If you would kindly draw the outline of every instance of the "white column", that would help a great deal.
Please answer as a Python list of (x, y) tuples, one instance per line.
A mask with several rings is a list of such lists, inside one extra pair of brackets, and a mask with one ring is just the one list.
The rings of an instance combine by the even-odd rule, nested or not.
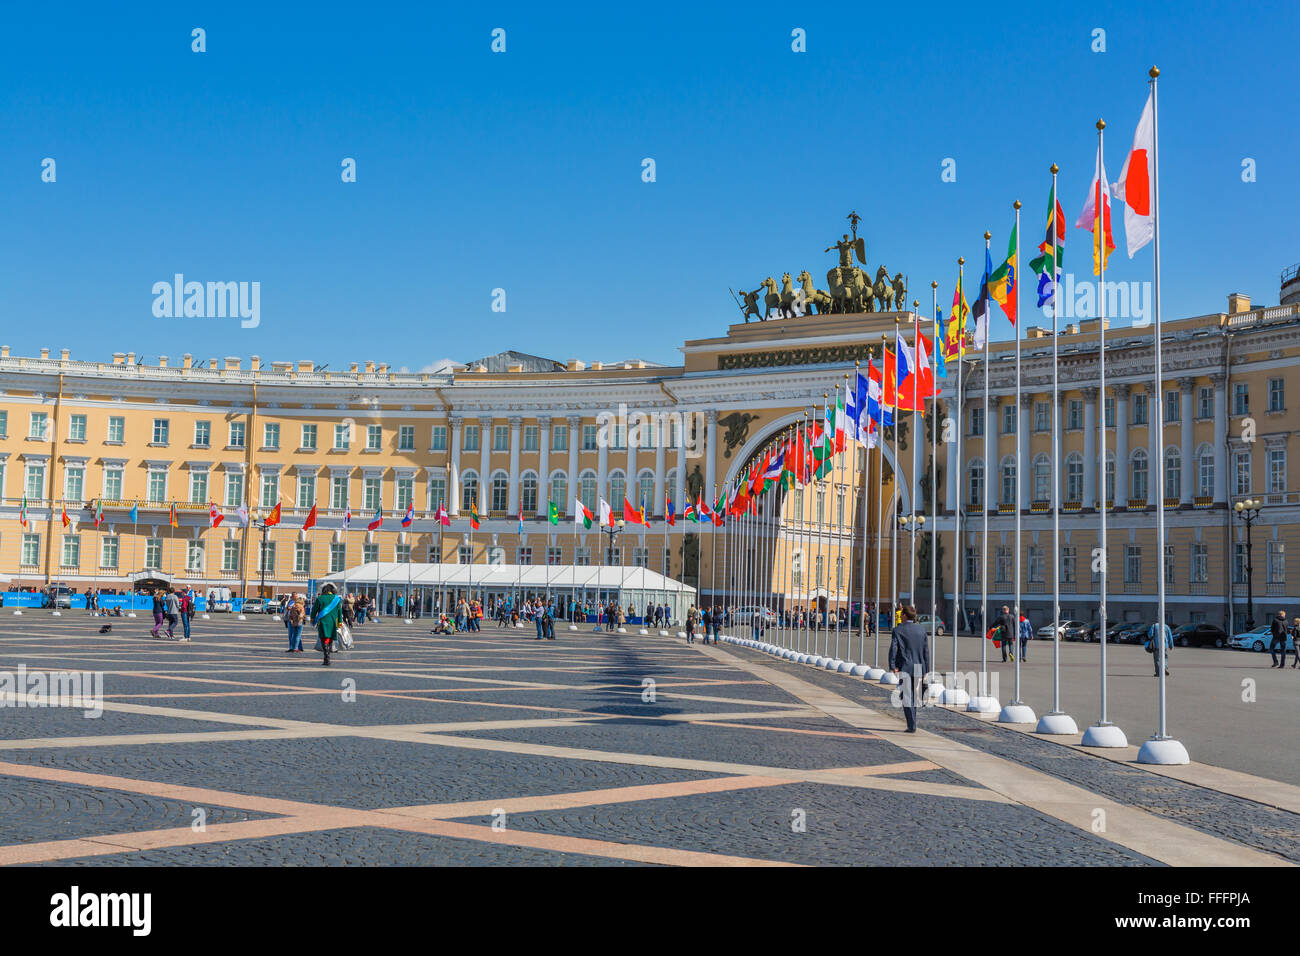
[(1084, 473), (1082, 509), (1098, 508), (1098, 486), (1099, 471), (1105, 467), (1098, 463), (1098, 431), (1097, 426), (1099, 419), (1104, 422), (1104, 410), (1099, 387), (1087, 387), (1082, 390), (1084, 398)]
[(709, 409), (705, 411), (706, 423), (706, 440), (705, 453), (706, 457), (705, 496), (715, 495), (716, 471), (717, 425), (718, 414), (716, 409)]
[(1116, 405), (1115, 420), (1115, 435), (1114, 444), (1116, 464), (1115, 471), (1115, 507), (1120, 510), (1126, 508), (1128, 499), (1129, 450), (1128, 439), (1128, 400), (1132, 386), (1125, 384), (1118, 384), (1113, 387)]
[(655, 478), (654, 489), (655, 501), (652, 509), (655, 514), (664, 515), (666, 465), (667, 433), (665, 423), (662, 417), (658, 420), (655, 430)]
[(581, 415), (569, 415), (566, 419), (569, 428), (568, 443), (568, 481), (570, 501), (565, 503), (560, 503), (566, 514), (573, 508), (572, 501), (580, 497), (581, 488), (580, 483), (578, 460), (578, 451), (581, 438)]
[(486, 516), (491, 510), (491, 453), (493, 416), (479, 416), (480, 432), (480, 455), (479, 500), (480, 516)]
[(1191, 378), (1182, 378), (1179, 382), (1181, 404), (1180, 421), (1181, 428), (1180, 441), (1180, 506), (1191, 505), (1194, 493), (1195, 468), (1194, 459), (1194, 406), (1195, 380)]
[(1210, 376), (1214, 391), (1214, 442), (1213, 446), (1214, 460), (1214, 499), (1215, 503), (1227, 501), (1228, 478), (1227, 473), (1226, 437), (1228, 410), (1226, 396), (1226, 375), (1217, 373)]
[(519, 514), (519, 503), (520, 457), (522, 418), (518, 416), (512, 416), (508, 419), (510, 431), (508, 511), (511, 516)]
[[(548, 517), (550, 496), (549, 459), (552, 420), (550, 416), (538, 416), (539, 438), (539, 448), (538, 479), (539, 489), (536, 512), (538, 517)], [(562, 513), (568, 513), (572, 503), (560, 501), (555, 503)]]
[(1030, 410), (1034, 401), (1034, 395), (1022, 391), (1017, 428), (1017, 478), (1019, 493), (1018, 508), (1022, 511), (1028, 511), (1031, 506), (1033, 487), (1033, 472), (1030, 449)]
[(686, 464), (686, 447), (683, 434), (678, 442), (675, 487), (673, 492), (675, 507), (679, 509), (679, 513), (684, 510), (685, 505), (683, 501), (685, 494)]
[(449, 418), (450, 464), (448, 468), (447, 483), (447, 505), (449, 515), (454, 517), (460, 514), (460, 467), (462, 418), (453, 416)]

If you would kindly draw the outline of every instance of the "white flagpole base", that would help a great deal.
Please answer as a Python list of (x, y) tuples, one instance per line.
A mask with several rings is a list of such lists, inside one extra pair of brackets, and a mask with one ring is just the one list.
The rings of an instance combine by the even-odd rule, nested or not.
[(1037, 718), (1032, 708), (1021, 702), (1011, 702), (1003, 707), (998, 718), (999, 723), (1025, 724), (1036, 723)]
[(945, 688), (942, 694), (941, 703), (946, 705), (961, 706), (967, 705), (970, 701), (970, 697), (967, 691), (962, 688)]
[(687, 635), (686, 632), (682, 631), (678, 631), (680, 632), (677, 632), (677, 637), (684, 639), (688, 636)]
[(241, 621), (246, 621), (247, 619), (246, 615), (242, 613), (240, 613), (237, 619)]
[(866, 665), (858, 664), (853, 666), (850, 672), (853, 677), (864, 677), (868, 674), (870, 669)]
[(1127, 738), (1121, 728), (1113, 724), (1096, 724), (1088, 727), (1084, 734), (1081, 742), (1083, 746), (1103, 748), (1120, 748), (1128, 746)]
[(924, 696), (924, 700), (928, 703), (935, 704), (942, 704), (945, 692), (945, 688), (940, 684), (931, 683), (927, 685)]
[(864, 675), (865, 680), (875, 682), (879, 682), (886, 672), (882, 669), (874, 666), (867, 669)]
[(623, 634), (627, 634), (628, 632), (626, 627), (617, 627), (617, 633)]
[(837, 671), (840, 665), (845, 662), (838, 659), (829, 659), (822, 665), (824, 669), (831, 671)]
[(273, 620), (278, 621), (276, 622), (281, 622), (282, 620), (281, 616), (279, 614), (275, 614), (274, 616), (273, 614)]
[(999, 713), (1001, 708), (997, 699), (993, 697), (985, 696), (977, 696), (970, 699), (966, 707), (966, 712), (970, 713), (987, 714), (995, 714)]
[(1159, 765), (1181, 765), (1188, 764), (1190, 760), (1187, 750), (1180, 742), (1172, 738), (1163, 738), (1153, 737), (1142, 744), (1137, 757), (1137, 763)]
[(206, 612), (201, 615), (201, 619), (204, 620), (210, 620), (210, 615)]
[[(126, 615), (129, 618), (136, 618), (137, 616), (133, 610)], [(22, 613), (20, 612), (15, 612), (18, 613)]]
[(52, 616), (62, 616), (61, 611), (57, 610), (52, 611)]
[(638, 631), (638, 634), (644, 636), (649, 634), (648, 630), (644, 628), (640, 628)]
[(842, 661), (836, 669), (837, 673), (853, 673), (858, 666), (852, 662)]
[(403, 619), (405, 623), (410, 624), (414, 624), (415, 622), (413, 618), (407, 617)]
[(669, 632), (665, 630), (659, 630), (658, 633), (659, 636), (669, 636)]
[(1078, 733), (1077, 725), (1073, 718), (1063, 713), (1048, 713), (1041, 717), (1034, 733), (1048, 735), (1073, 735)]
[(879, 684), (892, 686), (899, 684), (899, 677), (891, 672), (884, 672), (879, 679)]
[(577, 631), (579, 626), (572, 624), (571, 623), (568, 627), (569, 632), (570, 631)]

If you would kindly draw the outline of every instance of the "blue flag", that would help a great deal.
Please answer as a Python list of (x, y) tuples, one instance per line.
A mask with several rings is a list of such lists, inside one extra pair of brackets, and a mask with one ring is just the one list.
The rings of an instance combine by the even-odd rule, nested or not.
[(947, 378), (946, 364), (944, 354), (946, 350), (945, 333), (946, 323), (943, 317), (942, 309), (938, 308), (936, 318), (935, 353), (933, 357), (935, 365), (935, 377)]
[(129, 513), (130, 520), (134, 524), (138, 522), (138, 513), (137, 504), (133, 503), (133, 505)]

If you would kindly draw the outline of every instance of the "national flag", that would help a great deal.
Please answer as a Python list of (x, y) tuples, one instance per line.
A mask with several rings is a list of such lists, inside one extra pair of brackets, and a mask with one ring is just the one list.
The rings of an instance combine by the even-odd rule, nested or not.
[(625, 494), (623, 508), (623, 517), (624, 521), (630, 524), (642, 524), (642, 514), (630, 503)]
[(640, 502), (640, 517), (642, 526), (649, 530), (651, 524), (645, 497), (643, 495)]
[[(138, 503), (133, 503), (129, 513), (129, 517), (132, 523), (134, 524), (138, 522)], [(25, 504), (25, 498), (24, 500), (24, 506)]]
[[(382, 508), (377, 508), (375, 514), (367, 526), (367, 531), (375, 531), (382, 527), (383, 519), (383, 515)], [(475, 513), (475, 527), (477, 527), (477, 516)]]
[(900, 332), (896, 332), (897, 373), (896, 396), (895, 407), (900, 410), (914, 410), (914, 391), (919, 392), (919, 383), (914, 383), (913, 378), (917, 370), (917, 362), (913, 347), (908, 344)]
[(224, 518), (224, 515), (214, 502), (210, 502), (209, 512), (210, 522), (210, 527), (218, 527)]
[(688, 502), (685, 509), (683, 512), (683, 521), (696, 521), (696, 512), (694, 503)]
[[(170, 527), (179, 527), (175, 500), (170, 505), (169, 516)], [(277, 504), (275, 513), (277, 522), (278, 518), (279, 505)]]
[(440, 502), (437, 510), (435, 514), (435, 519), (441, 526), (449, 526), (451, 522), (449, 514), (443, 502)]
[(750, 494), (756, 496), (762, 493), (765, 487), (766, 481), (766, 467), (771, 455), (769, 450), (761, 460), (757, 461), (751, 471)]
[(728, 489), (724, 487), (713, 507), (714, 515), (714, 521), (717, 526), (723, 526), (728, 507), (728, 497), (729, 493)]
[(868, 362), (868, 390), (867, 413), (869, 419), (879, 427), (892, 426), (893, 422), (893, 414), (891, 409), (884, 403), (882, 373), (873, 363)]
[(524, 525), (522, 501), (519, 506), (518, 519), (518, 533), (522, 534), (524, 530)]
[(836, 404), (831, 410), (835, 453), (843, 453), (845, 446), (846, 436), (845, 421), (846, 413), (844, 403), (844, 396), (841, 390), (836, 388)]
[(1094, 275), (1101, 275), (1110, 254), (1116, 248), (1112, 236), (1109, 194), (1102, 153), (1099, 145), (1096, 161), (1094, 176), (1086, 202), (1076, 223), (1076, 228), (1088, 230), (1093, 234)]
[(709, 511), (707, 501), (703, 498), (701, 493), (697, 498), (695, 509), (695, 519), (697, 523), (705, 523), (711, 520), (711, 512)]
[(66, 511), (66, 503), (65, 501), (61, 503), (62, 517), (62, 524), (65, 529), (71, 523)]
[[(470, 514), (471, 528), (478, 531), (480, 525), (480, 518), (477, 509), (476, 501), (471, 503)], [(373, 531), (377, 525), (373, 522), (367, 527)], [(382, 518), (377, 512), (377, 517), (380, 523), (382, 523)]]
[(891, 412), (897, 407), (897, 391), (896, 387), (897, 371), (896, 357), (886, 345), (882, 350), (882, 392), (881, 399), (883, 407)]
[(665, 513), (667, 524), (670, 526), (675, 526), (675, 511), (670, 496), (665, 493)]
[[(277, 501), (272, 510), (265, 520), (265, 525), (269, 527), (279, 524), (281, 519), (281, 504)], [(173, 512), (174, 514), (174, 505)]]
[(875, 420), (868, 420), (865, 445), (868, 450), (877, 447), (879, 436), (879, 427)]
[(350, 505), (348, 505), (345, 510), (345, 514), (342, 519), (341, 526), (342, 530), (349, 530), (352, 518), (352, 514), (350, 509)]
[(1040, 255), (1030, 262), (1031, 269), (1039, 275), (1037, 291), (1038, 297), (1037, 306), (1041, 308), (1051, 303), (1058, 285), (1061, 280), (1065, 237), (1065, 223), (1064, 212), (1053, 190), (1049, 197), (1049, 210), (1045, 237), (1043, 242), (1039, 245)]
[(972, 315), (975, 321), (973, 341), (974, 348), (983, 350), (987, 341), (989, 321), (990, 295), (990, 280), (992, 269), (990, 252), (986, 244), (986, 260), (978, 298), (972, 310)]
[(94, 527), (99, 528), (103, 519), (103, 504), (102, 499), (97, 499), (94, 515)]
[(942, 308), (937, 309), (935, 328), (935, 336), (933, 352), (935, 376), (939, 378), (947, 378), (946, 361), (945, 362), (946, 343), (944, 338), (946, 326), (942, 313)]
[(1128, 255), (1131, 259), (1137, 251), (1153, 239), (1155, 227), (1152, 202), (1155, 179), (1154, 160), (1154, 115), (1153, 94), (1149, 94), (1136, 130), (1131, 151), (1125, 161), (1119, 180), (1111, 186), (1115, 197), (1125, 204), (1124, 220)]
[(313, 503), (304, 521), (302, 528), (305, 531), (314, 528), (317, 522), (317, 505)]
[(766, 484), (774, 484), (778, 482), (783, 471), (783, 466), (785, 454), (783, 447), (769, 453), (763, 476)]
[(28, 527), (27, 508), (27, 502), (24, 494), (21, 505), (19, 518), (21, 526), (25, 529)]
[(601, 526), (614, 526), (614, 519), (612, 509), (608, 502), (602, 498), (598, 500), (598, 510)]
[(959, 360), (965, 353), (967, 346), (966, 325), (970, 309), (965, 297), (963, 280), (959, 272), (958, 283), (954, 290), (952, 306), (947, 322), (947, 327), (944, 337), (945, 350), (944, 355), (945, 361)]
[(934, 344), (922, 333), (918, 332), (917, 337), (916, 362), (917, 396), (919, 402), (923, 402), (927, 399), (934, 398), (939, 392), (935, 380), (935, 373), (930, 364), (930, 356), (938, 353)]
[(548, 504), (548, 520), (553, 525), (558, 525), (560, 516), (560, 512), (558, 506), (551, 500)]
[(575, 499), (575, 525), (580, 525), (587, 529), (591, 528), (595, 517), (580, 499)]
[(249, 512), (246, 504), (241, 504), (238, 508), (236, 513), (241, 522), (241, 526), (245, 527), (249, 527)]
[(1016, 285), (1018, 281), (1018, 264), (1016, 259), (1018, 239), (1018, 226), (1013, 226), (1009, 242), (1007, 258), (990, 277), (990, 295), (999, 305), (1013, 326), (1017, 323), (1016, 307)]

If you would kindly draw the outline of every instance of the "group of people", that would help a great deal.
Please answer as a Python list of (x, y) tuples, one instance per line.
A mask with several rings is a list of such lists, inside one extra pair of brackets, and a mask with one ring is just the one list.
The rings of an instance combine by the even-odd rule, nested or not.
[(730, 625), (730, 611), (714, 605), (710, 608), (697, 608), (693, 603), (688, 609), (686, 615), (686, 640), (689, 645), (694, 643), (697, 629), (703, 628), (703, 643), (707, 645), (711, 642), (715, 645), (719, 644), (722, 628)]
[[(154, 625), (150, 632), (152, 638), (164, 638), (160, 631), (166, 623), (166, 639), (187, 642), (191, 642), (191, 622), (196, 610), (196, 600), (192, 587), (186, 586), (178, 590), (169, 584), (154, 590), (152, 597), (152, 608), (154, 619)], [(179, 639), (174, 635), (177, 622), (182, 624), (182, 635)]]
[(1284, 668), (1286, 664), (1288, 638), (1292, 640), (1294, 658), (1292, 669), (1300, 668), (1300, 621), (1288, 623), (1286, 611), (1279, 609), (1270, 625), (1270, 654), (1272, 661), (1271, 668)]

